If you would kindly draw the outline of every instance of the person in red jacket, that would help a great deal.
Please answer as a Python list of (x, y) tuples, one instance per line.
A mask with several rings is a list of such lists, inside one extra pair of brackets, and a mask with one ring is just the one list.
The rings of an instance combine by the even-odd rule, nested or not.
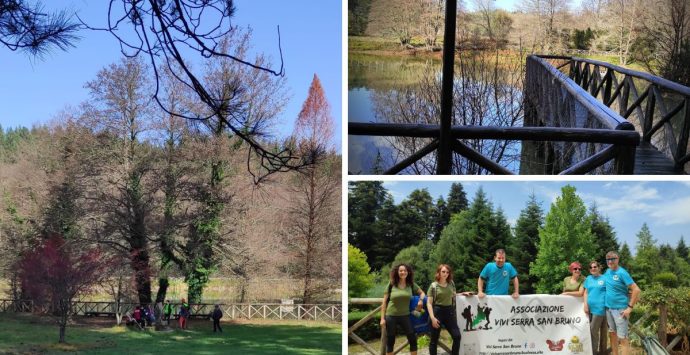
[(137, 305), (135, 308), (134, 312), (133, 310), (133, 315), (135, 320), (140, 326), (142, 328), (146, 327), (145, 326), (145, 320), (143, 316), (141, 308)]

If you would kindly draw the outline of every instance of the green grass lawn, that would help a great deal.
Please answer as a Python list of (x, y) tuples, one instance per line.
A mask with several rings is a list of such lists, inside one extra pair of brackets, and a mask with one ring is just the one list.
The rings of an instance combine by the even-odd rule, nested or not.
[(243, 354), (339, 354), (341, 350), (341, 326), (337, 323), (324, 323), (285, 321), (247, 321), (222, 323), (224, 333), (213, 333), (211, 321), (191, 321), (188, 331), (157, 332), (153, 330), (140, 331), (123, 326), (109, 326), (113, 319), (97, 324), (80, 322), (67, 328), (67, 344), (58, 344), (58, 328), (49, 318), (30, 315), (4, 313), (0, 328), (0, 354), (61, 354), (68, 353), (91, 354), (224, 354), (232, 353)]

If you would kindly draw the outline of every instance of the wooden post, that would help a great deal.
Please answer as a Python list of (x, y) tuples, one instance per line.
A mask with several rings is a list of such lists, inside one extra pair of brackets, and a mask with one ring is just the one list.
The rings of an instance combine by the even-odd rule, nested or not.
[(620, 102), (619, 109), (619, 113), (622, 117), (626, 113), (628, 106), (629, 95), (630, 89), (630, 85), (629, 81), (632, 80), (629, 76), (625, 75), (623, 81), (622, 79), (621, 85), (623, 85)]
[[(687, 149), (688, 141), (690, 134), (690, 97), (685, 97), (684, 104), (684, 116), (682, 128), (680, 132), (677, 149), (677, 153), (676, 155), (677, 159), (682, 159), (687, 153)], [(676, 160), (677, 168), (682, 171), (684, 164), (679, 164), (678, 160)]]
[(668, 312), (666, 304), (659, 304), (659, 320), (657, 332), (657, 335), (662, 346), (665, 347), (668, 345), (666, 328), (667, 326), (667, 322)]
[(603, 101), (606, 106), (610, 107), (610, 103), (609, 102), (611, 97), (612, 83), (612, 76), (615, 75), (613, 69), (608, 68), (607, 73), (605, 76), (604, 81), (605, 81), (604, 86)]
[(446, 4), (443, 55), (443, 66), (440, 128), (439, 141), (440, 143), (437, 156), (437, 174), (447, 175), (452, 173), (452, 155), (450, 130), (452, 121), (453, 101), (454, 64), (455, 46), (455, 38), (456, 18), (457, 0), (447, 0)]
[(655, 105), (655, 96), (653, 93), (654, 84), (650, 84), (650, 86), (648, 89), (647, 104), (644, 116), (643, 129), (643, 140), (648, 143), (652, 142), (651, 141), (651, 134), (650, 134), (653, 124), (653, 120)]

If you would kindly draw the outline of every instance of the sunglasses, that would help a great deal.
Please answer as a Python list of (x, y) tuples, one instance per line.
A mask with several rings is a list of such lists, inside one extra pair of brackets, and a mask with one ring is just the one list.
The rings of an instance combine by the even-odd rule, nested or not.
[(573, 268), (573, 271), (579, 271), (582, 269), (580, 268)]
[(591, 266), (590, 269), (594, 269), (598, 268), (598, 266)]
[(606, 261), (608, 262), (617, 260), (619, 258), (607, 258)]

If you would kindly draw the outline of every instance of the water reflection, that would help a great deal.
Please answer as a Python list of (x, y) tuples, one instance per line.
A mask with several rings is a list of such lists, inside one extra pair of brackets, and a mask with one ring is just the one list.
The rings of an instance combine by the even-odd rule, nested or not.
[[(397, 123), (439, 124), (441, 88), (440, 62), (432, 60), (419, 61), (406, 58), (396, 59), (359, 55), (350, 59), (349, 68), (349, 121), (354, 122), (374, 122)], [(456, 74), (454, 86), (454, 125), (472, 125), (513, 126), (522, 125), (522, 91), (524, 76), (521, 60), (503, 61), (486, 54), (475, 54), (456, 58)], [(397, 137), (363, 137), (349, 136), (349, 169), (350, 173), (379, 173), (427, 145), (432, 139)], [(464, 140), (463, 142), (495, 161), (518, 173), (519, 167), (520, 144), (514, 141)], [(486, 174), (485, 170), (476, 164), (458, 155), (454, 155), (453, 174)], [(436, 169), (435, 153), (429, 155), (402, 172), (409, 174), (434, 174)]]

